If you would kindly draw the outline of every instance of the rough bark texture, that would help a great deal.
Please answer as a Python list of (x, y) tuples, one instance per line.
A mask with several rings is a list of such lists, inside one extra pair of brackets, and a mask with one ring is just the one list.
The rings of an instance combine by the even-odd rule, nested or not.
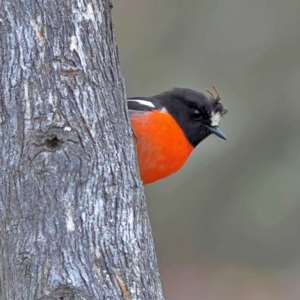
[(0, 184), (0, 300), (25, 299), (163, 299), (161, 286), (142, 184), (139, 180), (131, 131), (126, 113), (124, 85), (120, 72), (112, 26), (110, 2), (105, 0), (0, 0), (0, 57), (1, 61), (0, 126), (1, 167)]

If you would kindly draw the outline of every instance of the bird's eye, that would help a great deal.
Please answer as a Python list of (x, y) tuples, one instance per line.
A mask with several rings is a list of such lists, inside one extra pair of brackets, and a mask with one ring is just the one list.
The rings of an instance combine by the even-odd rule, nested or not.
[(192, 117), (194, 120), (198, 120), (202, 119), (202, 118), (201, 114), (199, 110), (194, 110), (192, 116)]

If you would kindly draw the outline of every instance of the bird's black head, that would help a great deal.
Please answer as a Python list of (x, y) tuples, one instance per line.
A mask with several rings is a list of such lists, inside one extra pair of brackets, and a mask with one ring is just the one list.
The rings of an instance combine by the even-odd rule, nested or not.
[(156, 96), (156, 98), (159, 98), (160, 102), (173, 117), (184, 131), (184, 133), (191, 144), (195, 147), (203, 140), (211, 134), (215, 134), (221, 138), (226, 139), (225, 135), (218, 127), (219, 119), (228, 111), (222, 107), (222, 103), (219, 103), (220, 99), (219, 95), (215, 87), (213, 87), (216, 93), (216, 97), (212, 92), (208, 91), (211, 97), (208, 97), (204, 94), (191, 89), (175, 88), (172, 90)]

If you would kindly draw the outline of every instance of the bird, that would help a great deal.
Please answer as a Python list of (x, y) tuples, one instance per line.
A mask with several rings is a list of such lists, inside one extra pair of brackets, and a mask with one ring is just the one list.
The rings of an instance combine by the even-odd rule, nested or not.
[(212, 133), (222, 139), (228, 139), (218, 126), (221, 117), (225, 115), (227, 111), (220, 102), (221, 99), (218, 91), (214, 85), (213, 92), (206, 90), (209, 96), (195, 90), (187, 88), (174, 88), (168, 91), (149, 97), (131, 97), (127, 98), (127, 102), (129, 115), (132, 126), (138, 161), (141, 178), (144, 185), (149, 184), (169, 176), (178, 171), (185, 163), (194, 149)]

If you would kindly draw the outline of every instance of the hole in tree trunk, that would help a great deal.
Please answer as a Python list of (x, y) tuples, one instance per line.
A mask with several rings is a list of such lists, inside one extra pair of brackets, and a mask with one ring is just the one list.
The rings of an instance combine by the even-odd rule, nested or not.
[(60, 145), (61, 147), (62, 141), (55, 136), (52, 137), (50, 137), (45, 140), (45, 143), (47, 147), (51, 149), (55, 149), (59, 147)]

